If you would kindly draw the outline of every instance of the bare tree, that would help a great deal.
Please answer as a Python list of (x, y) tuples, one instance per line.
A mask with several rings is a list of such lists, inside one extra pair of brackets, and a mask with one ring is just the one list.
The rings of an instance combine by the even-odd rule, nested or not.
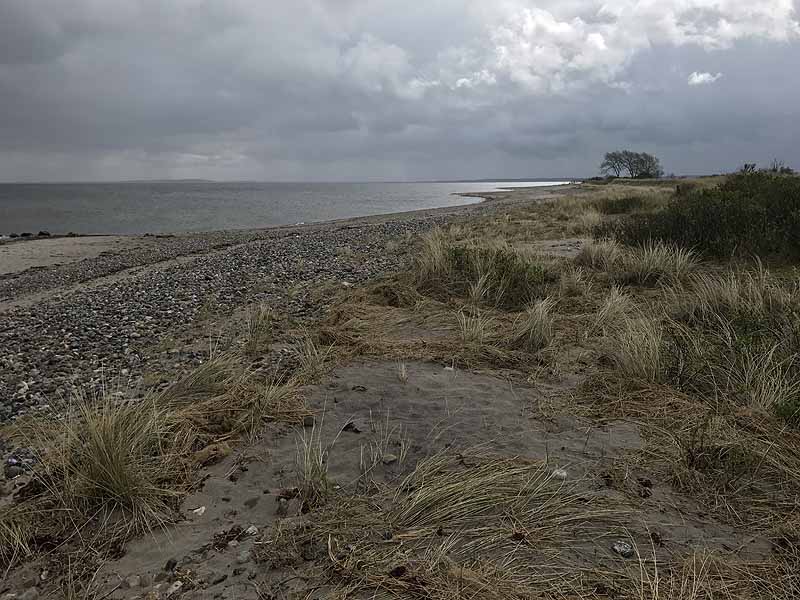
[(607, 153), (601, 166), (601, 171), (607, 174), (613, 173), (618, 177), (623, 171), (627, 171), (631, 178), (657, 178), (663, 176), (663, 171), (658, 158), (647, 153), (639, 153), (627, 150), (613, 152)]
[(604, 157), (604, 159), (600, 166), (600, 171), (607, 176), (612, 174), (616, 177), (619, 177), (625, 167), (621, 151), (616, 151), (612, 152), (607, 152)]

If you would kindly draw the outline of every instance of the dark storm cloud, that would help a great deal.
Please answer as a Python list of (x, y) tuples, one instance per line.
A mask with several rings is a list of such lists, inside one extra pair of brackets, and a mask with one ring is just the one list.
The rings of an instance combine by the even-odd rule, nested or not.
[(661, 155), (667, 169), (682, 172), (718, 171), (748, 160), (765, 161), (777, 155), (800, 167), (793, 140), (799, 137), (800, 35), (796, 3), (790, 0), (633, 2), (498, 0), (439, 0), (420, 4), (390, 0), (301, 0), (291, 3), (256, 0), (4, 0), (0, 5), (0, 180), (190, 177), (265, 179), (355, 179), (592, 174), (604, 150), (632, 145)]

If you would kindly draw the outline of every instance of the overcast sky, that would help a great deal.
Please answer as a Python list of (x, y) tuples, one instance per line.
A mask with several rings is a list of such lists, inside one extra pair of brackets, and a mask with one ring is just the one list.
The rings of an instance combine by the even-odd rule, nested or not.
[(729, 170), (745, 161), (765, 163), (776, 156), (800, 169), (800, 0), (120, 0), (0, 0), (0, 181), (112, 180), (142, 178), (196, 178), (266, 180), (373, 180), (594, 175), (604, 151), (624, 147), (657, 154), (668, 172), (699, 173)]

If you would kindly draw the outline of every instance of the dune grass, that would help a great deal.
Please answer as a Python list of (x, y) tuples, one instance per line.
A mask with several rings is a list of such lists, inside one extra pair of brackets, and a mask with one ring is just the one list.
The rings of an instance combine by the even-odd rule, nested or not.
[(697, 260), (693, 251), (655, 241), (649, 241), (641, 246), (630, 249), (623, 253), (619, 269), (621, 271), (615, 277), (621, 281), (635, 283), (641, 285), (650, 285), (663, 281), (669, 281), (676, 282), (684, 279), (697, 267)]
[(554, 336), (554, 319), (552, 313), (557, 301), (549, 297), (531, 304), (516, 320), (511, 340), (512, 346), (529, 352), (537, 352), (551, 344)]
[(573, 222), (573, 231), (576, 233), (591, 233), (602, 221), (602, 215), (597, 209), (589, 207), (577, 215)]
[(635, 305), (630, 295), (625, 292), (618, 286), (613, 286), (602, 300), (594, 319), (590, 329), (590, 333), (605, 333), (612, 330), (620, 324), (625, 322), (625, 319), (634, 311)]
[(273, 334), (272, 329), (274, 316), (271, 308), (263, 304), (259, 304), (248, 309), (245, 316), (244, 337), (244, 350), (247, 355), (255, 355), (267, 351), (273, 338)]
[(591, 269), (608, 272), (614, 270), (622, 258), (623, 252), (622, 247), (616, 242), (609, 240), (593, 240), (585, 243), (574, 260), (577, 264)]
[(608, 359), (618, 374), (625, 378), (652, 383), (659, 383), (665, 380), (666, 368), (664, 350), (665, 335), (663, 326), (656, 320), (639, 315), (631, 315), (623, 320), (618, 327), (612, 332), (607, 351)]
[(79, 397), (71, 413), (54, 421), (37, 423), (29, 430), (33, 447), (37, 449), (40, 466), (37, 475), (55, 509), (72, 512), (71, 520), (78, 523), (98, 521), (123, 539), (165, 525), (174, 519), (183, 484), (188, 481), (189, 467), (185, 459), (190, 450), (192, 438), (178, 424), (172, 412), (160, 405), (154, 396), (138, 402), (121, 403), (113, 396)]
[(460, 338), (464, 343), (481, 346), (489, 342), (495, 334), (497, 324), (495, 319), (489, 315), (478, 311), (471, 313), (467, 313), (462, 310), (457, 312), (456, 316), (458, 323)]
[(0, 511), (0, 572), (8, 569), (25, 560), (33, 554), (33, 541), (36, 529), (36, 512), (21, 506), (13, 506)]
[(436, 229), (424, 236), (414, 264), (414, 279), (419, 290), (440, 297), (451, 295), (467, 297), (475, 304), (485, 303), (508, 309), (521, 308), (531, 301), (544, 295), (548, 284), (558, 281), (558, 272), (549, 268), (538, 257), (503, 242), (480, 244), (455, 242), (440, 229)]

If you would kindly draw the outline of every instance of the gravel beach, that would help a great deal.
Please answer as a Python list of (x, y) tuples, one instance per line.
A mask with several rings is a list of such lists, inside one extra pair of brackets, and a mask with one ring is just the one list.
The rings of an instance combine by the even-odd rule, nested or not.
[[(196, 365), (208, 352), (209, 332), (197, 329), (204, 311), (212, 310), (219, 323), (252, 303), (266, 303), (295, 324), (316, 316), (322, 307), (311, 298), (314, 289), (323, 284), (343, 285), (356, 284), (398, 269), (408, 239), (450, 219), (482, 214), (519, 202), (527, 202), (572, 192), (576, 187), (535, 188), (489, 193), (483, 196), (491, 202), (290, 227), (163, 236), (119, 236), (123, 243), (59, 264), (42, 264), (28, 270), (0, 275), (0, 423), (62, 399), (81, 386), (113, 381), (136, 390), (151, 384), (142, 378), (149, 372), (177, 374)], [(174, 348), (173, 339), (196, 337), (197, 349)], [(16, 244), (41, 244), (52, 240), (30, 240)]]
[[(499, 201), (449, 208), (274, 229), (154, 236), (130, 236), (123, 244), (63, 265), (41, 265), (21, 272), (4, 274), (0, 279), (0, 421), (6, 421), (63, 398), (80, 386), (122, 379), (124, 384), (139, 389), (148, 370), (179, 372), (198, 363), (204, 351), (175, 350), (168, 342), (193, 330), (203, 311), (213, 310), (218, 321), (253, 303), (264, 302), (292, 321), (312, 317), (319, 309), (309, 295), (318, 284), (349, 285), (398, 269), (402, 248), (412, 236), (452, 218), (496, 210), (507, 202), (527, 201), (549, 196), (553, 190), (541, 189), (500, 194)], [(46, 240), (17, 242), (36, 245)]]

